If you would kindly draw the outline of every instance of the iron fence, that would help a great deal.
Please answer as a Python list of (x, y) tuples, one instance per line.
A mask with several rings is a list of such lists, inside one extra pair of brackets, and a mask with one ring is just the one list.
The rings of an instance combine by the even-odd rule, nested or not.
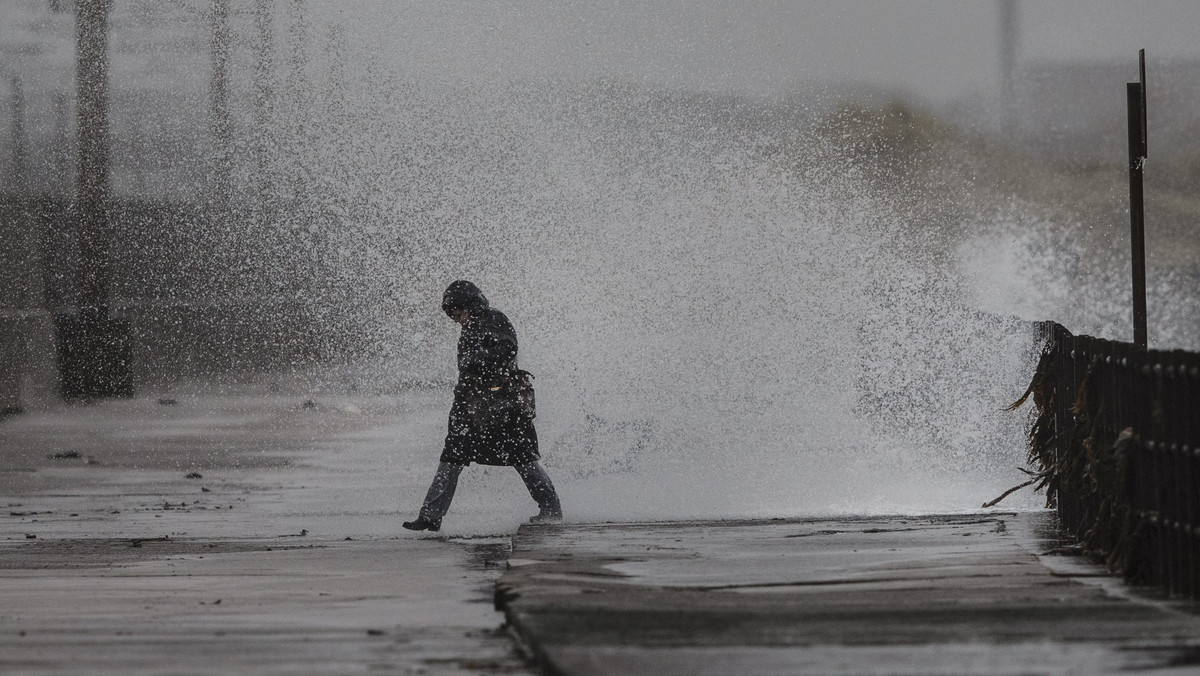
[(1039, 413), (1030, 435), (1030, 462), (1039, 469), (1039, 486), (1046, 489), (1049, 506), (1055, 506), (1064, 527), (1080, 539), (1086, 549), (1134, 582), (1161, 585), (1170, 595), (1197, 599), (1200, 588), (1200, 352), (1144, 350), (1133, 344), (1074, 335), (1056, 322), (1042, 323), (1046, 346), (1029, 390), (1018, 405), (1032, 394)]

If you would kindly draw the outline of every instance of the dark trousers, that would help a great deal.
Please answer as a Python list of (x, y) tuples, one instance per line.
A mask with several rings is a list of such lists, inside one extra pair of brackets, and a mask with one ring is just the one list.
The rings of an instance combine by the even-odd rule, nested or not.
[[(463, 465), (441, 462), (420, 511), (420, 518), (432, 523), (439, 524), (449, 508), (454, 496), (459, 476), (464, 468)], [(555, 489), (549, 477), (538, 462), (513, 466), (522, 479), (531, 496), (537, 503), (542, 514), (561, 516), (561, 505)]]

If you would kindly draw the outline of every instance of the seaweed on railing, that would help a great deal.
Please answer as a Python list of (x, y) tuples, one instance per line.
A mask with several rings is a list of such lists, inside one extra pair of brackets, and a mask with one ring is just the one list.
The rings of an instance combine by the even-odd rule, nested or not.
[(1052, 412), (1055, 404), (1055, 389), (1050, 387), (1053, 356), (1048, 346), (1042, 352), (1032, 380), (1025, 393), (1005, 410), (1014, 411), (1020, 407), (1032, 396), (1038, 414), (1029, 432), (1029, 450), (1026, 458), (1030, 465), (1038, 468), (1035, 472), (1024, 468), (1017, 468), (1033, 478), (1011, 489), (983, 507), (993, 506), (1016, 490), (1036, 483), (1034, 491), (1047, 490), (1047, 507), (1053, 507), (1057, 491), (1057, 476), (1053, 445), (1055, 436)]
[(1147, 351), (1132, 344), (1073, 335), (1060, 325), (1048, 322), (1043, 326), (1047, 341), (1029, 388), (1008, 410), (1015, 410), (1032, 397), (1038, 413), (1030, 431), (1028, 461), (1032, 469), (1021, 469), (1032, 478), (984, 506), (992, 506), (1017, 489), (1033, 484), (1047, 493), (1047, 506), (1056, 508), (1062, 527), (1079, 538), (1084, 550), (1133, 581), (1162, 584), (1171, 595), (1200, 597), (1200, 485), (1200, 428), (1200, 353)]

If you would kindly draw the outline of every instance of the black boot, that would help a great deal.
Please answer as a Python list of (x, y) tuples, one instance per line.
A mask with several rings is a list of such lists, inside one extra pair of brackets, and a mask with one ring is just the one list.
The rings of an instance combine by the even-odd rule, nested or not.
[(527, 488), (531, 497), (539, 505), (539, 514), (529, 519), (529, 523), (554, 523), (561, 522), (563, 518), (561, 504), (552, 482), (549, 477), (536, 461), (525, 465), (515, 466)]
[(534, 524), (543, 523), (560, 523), (563, 519), (561, 509), (549, 508), (542, 508), (537, 515), (530, 518), (529, 522)]
[(409, 530), (418, 531), (422, 531), (426, 530), (435, 532), (440, 530), (440, 522), (432, 522), (427, 520), (423, 517), (419, 517), (415, 520), (410, 522), (403, 522), (402, 527)]

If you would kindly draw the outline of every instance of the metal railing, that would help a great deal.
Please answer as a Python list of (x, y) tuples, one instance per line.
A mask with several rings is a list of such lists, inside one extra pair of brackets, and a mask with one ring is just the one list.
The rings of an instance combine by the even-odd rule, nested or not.
[(1110, 566), (1134, 582), (1161, 585), (1169, 595), (1194, 599), (1200, 597), (1200, 352), (1142, 350), (1134, 344), (1073, 335), (1058, 323), (1046, 322), (1041, 326), (1047, 343), (1031, 386), (1019, 404), (1032, 394), (1039, 414), (1030, 434), (1030, 462), (1039, 469), (1039, 488), (1046, 488), (1049, 506), (1055, 506), (1064, 527), (1079, 538), (1089, 553), (1103, 557)]

